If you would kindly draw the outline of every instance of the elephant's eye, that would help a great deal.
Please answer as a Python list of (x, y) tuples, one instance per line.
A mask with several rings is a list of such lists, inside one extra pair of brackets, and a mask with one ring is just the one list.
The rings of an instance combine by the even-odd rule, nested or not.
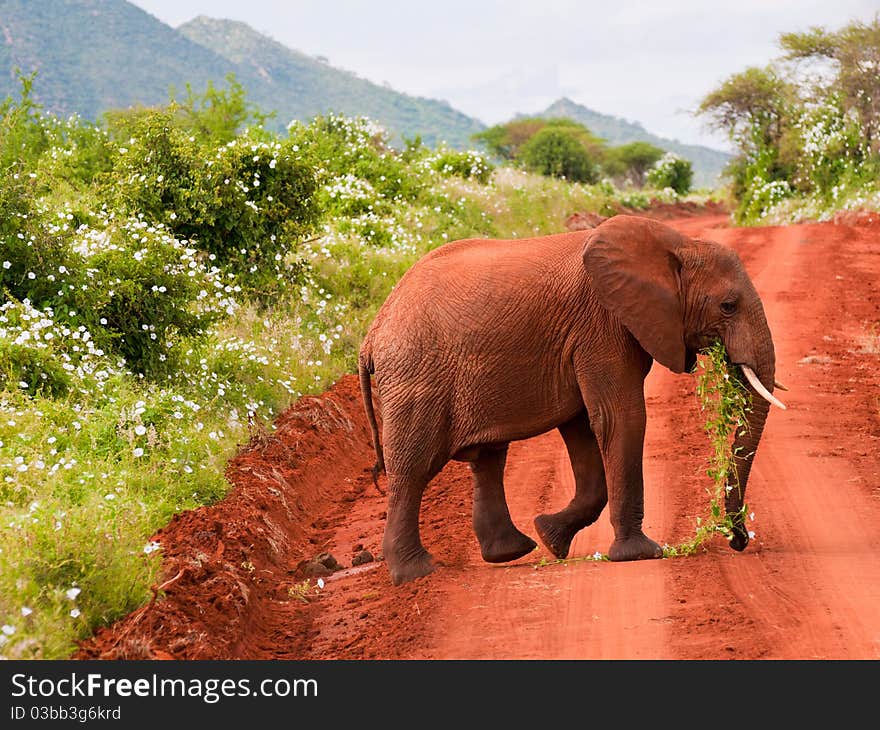
[(732, 301), (725, 301), (720, 304), (720, 308), (723, 314), (727, 315), (731, 315), (735, 313), (736, 309), (736, 303)]

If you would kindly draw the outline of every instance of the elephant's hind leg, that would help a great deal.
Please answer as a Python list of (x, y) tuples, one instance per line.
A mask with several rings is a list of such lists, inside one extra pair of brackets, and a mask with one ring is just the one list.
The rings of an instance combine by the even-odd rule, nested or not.
[(590, 429), (586, 413), (581, 414), (558, 428), (567, 448), (575, 478), (576, 492), (568, 506), (554, 514), (543, 514), (535, 518), (534, 524), (541, 540), (554, 556), (561, 559), (568, 556), (572, 540), (578, 531), (595, 522), (607, 504), (608, 498), (602, 457), (595, 437)]
[(533, 540), (518, 530), (511, 520), (504, 492), (503, 475), (507, 452), (507, 446), (497, 449), (482, 449), (470, 466), (472, 471), (474, 488), (473, 499), (473, 527), (480, 545), (482, 558), (489, 563), (507, 562), (521, 557), (534, 550), (537, 545)]
[(431, 556), (421, 543), (419, 528), (419, 518), (422, 496), (429, 480), (428, 478), (415, 478), (393, 474), (389, 474), (388, 483), (388, 505), (386, 523), (383, 541), (383, 555), (390, 572), (393, 584), (398, 585), (429, 574), (434, 570), (435, 564)]

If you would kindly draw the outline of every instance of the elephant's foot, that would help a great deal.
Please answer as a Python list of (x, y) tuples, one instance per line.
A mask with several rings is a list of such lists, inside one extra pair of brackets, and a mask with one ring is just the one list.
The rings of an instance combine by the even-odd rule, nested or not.
[(609, 550), (609, 560), (614, 561), (630, 561), (635, 560), (661, 558), (663, 554), (661, 546), (640, 532), (628, 537), (615, 539)]
[(578, 530), (573, 527), (570, 522), (560, 519), (559, 514), (543, 514), (535, 517), (534, 524), (540, 539), (547, 549), (558, 559), (564, 559), (568, 556), (571, 543)]
[(515, 560), (533, 551), (538, 546), (535, 541), (511, 525), (511, 529), (500, 534), (478, 536), (483, 560), (490, 563), (501, 563)]
[(438, 565), (426, 550), (422, 549), (412, 556), (404, 558), (395, 556), (393, 552), (384, 556), (388, 566), (392, 582), (396, 586), (426, 576), (433, 572)]

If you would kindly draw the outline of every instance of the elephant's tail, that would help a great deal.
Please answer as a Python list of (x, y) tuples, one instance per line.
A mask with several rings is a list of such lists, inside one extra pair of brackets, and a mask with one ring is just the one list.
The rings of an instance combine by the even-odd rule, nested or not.
[(378, 476), (381, 471), (385, 471), (384, 455), (379, 437), (379, 431), (372, 397), (371, 374), (374, 370), (372, 358), (368, 353), (362, 352), (359, 358), (358, 369), (361, 391), (365, 410), (370, 426), (375, 451), (378, 459), (372, 469), (372, 475), (374, 483), (378, 491), (383, 492), (378, 482)]

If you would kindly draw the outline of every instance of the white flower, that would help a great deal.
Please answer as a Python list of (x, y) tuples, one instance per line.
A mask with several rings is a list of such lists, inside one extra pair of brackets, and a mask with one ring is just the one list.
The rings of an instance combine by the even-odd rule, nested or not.
[(323, 579), (319, 577), (317, 580), (317, 585), (319, 589), (323, 589), (325, 585), (325, 584)]
[(147, 431), (146, 427), (140, 424), (138, 424), (135, 428), (134, 430), (136, 434), (140, 436), (144, 435)]
[(160, 549), (161, 545), (155, 541), (151, 541), (144, 546), (143, 551), (146, 554), (150, 554), (155, 551)]
[(81, 589), (77, 587), (72, 587), (66, 591), (66, 595), (69, 600), (75, 600), (80, 593), (81, 593)]
[(15, 627), (8, 624), (4, 624), (0, 629), (5, 635), (10, 636), (15, 632)]
[(3, 269), (7, 269), (11, 268), (11, 262), (7, 260), (5, 260), (2, 265), (3, 267)]
[(31, 608), (26, 606), (22, 606), (21, 609), (21, 614), (24, 618), (25, 617), (29, 615), (33, 612)]
[(74, 618), (78, 618), (81, 614), (80, 610), (77, 608), (75, 608), (70, 611), (70, 616)]
[(135, 458), (139, 458), (143, 456), (144, 454), (144, 449), (141, 447), (137, 447), (132, 451), (133, 455)]

